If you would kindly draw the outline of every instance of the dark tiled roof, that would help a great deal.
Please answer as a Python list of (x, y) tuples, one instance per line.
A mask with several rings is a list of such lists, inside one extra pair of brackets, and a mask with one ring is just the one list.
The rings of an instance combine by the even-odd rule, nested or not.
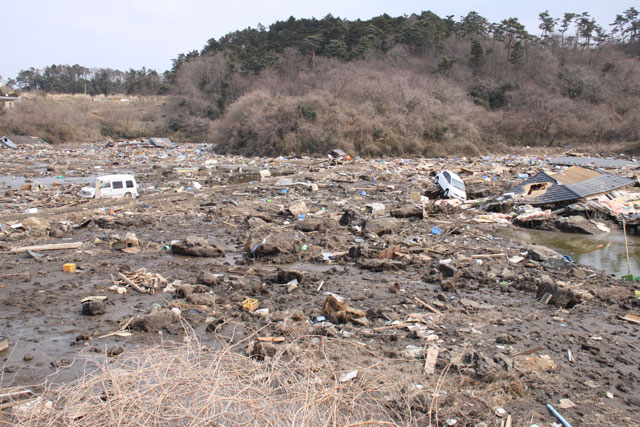
[(549, 182), (553, 183), (544, 194), (534, 198), (526, 199), (527, 203), (534, 204), (543, 204), (554, 203), (573, 200), (582, 198), (597, 194), (604, 193), (620, 188), (631, 185), (635, 183), (634, 179), (608, 174), (603, 174), (597, 177), (586, 180), (582, 182), (566, 186), (558, 184), (557, 181), (544, 172), (540, 172), (509, 191), (519, 194), (523, 194), (525, 185), (537, 183)]
[(608, 168), (618, 168), (628, 166), (636, 167), (640, 166), (638, 163), (624, 160), (595, 158), (589, 157), (582, 157), (560, 156), (562, 157), (557, 157), (548, 161), (548, 163), (560, 165), (577, 166), (586, 166)]
[(630, 178), (607, 174), (602, 174), (601, 176), (592, 178), (582, 182), (570, 185), (569, 188), (581, 197), (587, 197), (591, 195), (603, 193), (634, 184), (636, 181)]

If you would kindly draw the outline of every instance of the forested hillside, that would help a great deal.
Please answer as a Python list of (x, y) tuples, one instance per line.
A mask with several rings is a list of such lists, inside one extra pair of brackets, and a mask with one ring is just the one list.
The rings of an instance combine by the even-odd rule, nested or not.
[(168, 94), (167, 100), (149, 132), (168, 134), (178, 140), (215, 143), (216, 151), (263, 155), (290, 154), (320, 154), (335, 146), (362, 155), (432, 155), (452, 153), (475, 153), (491, 147), (510, 145), (559, 145), (589, 142), (612, 142), (633, 143), (640, 140), (640, 16), (634, 7), (620, 13), (612, 24), (599, 24), (587, 13), (567, 13), (558, 18), (541, 12), (539, 34), (529, 34), (515, 17), (492, 24), (474, 11), (456, 20), (453, 16), (442, 18), (430, 12), (395, 18), (385, 15), (365, 21), (348, 21), (329, 15), (322, 19), (288, 19), (266, 27), (249, 28), (209, 40), (202, 50), (179, 55), (171, 69), (161, 75), (152, 70), (122, 72), (58, 66), (21, 72), (12, 85), (23, 90), (42, 90), (50, 92), (82, 92), (88, 87), (88, 93)]

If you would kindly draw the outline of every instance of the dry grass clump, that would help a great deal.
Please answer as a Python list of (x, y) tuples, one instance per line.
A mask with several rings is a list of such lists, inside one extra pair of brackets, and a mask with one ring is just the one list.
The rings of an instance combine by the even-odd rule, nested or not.
[(378, 401), (383, 390), (379, 387), (373, 387), (359, 375), (356, 379), (340, 382), (341, 372), (333, 372), (323, 361), (322, 351), (300, 357), (290, 357), (291, 348), (299, 348), (293, 344), (282, 344), (276, 356), (259, 361), (241, 354), (233, 346), (221, 345), (221, 349), (209, 350), (193, 340), (187, 344), (174, 347), (156, 347), (129, 352), (114, 360), (107, 360), (95, 371), (69, 384), (51, 388), (30, 405), (16, 405), (20, 410), (14, 411), (15, 421), (26, 426), (60, 425), (79, 426), (164, 425), (261, 425), (395, 425), (393, 414)]

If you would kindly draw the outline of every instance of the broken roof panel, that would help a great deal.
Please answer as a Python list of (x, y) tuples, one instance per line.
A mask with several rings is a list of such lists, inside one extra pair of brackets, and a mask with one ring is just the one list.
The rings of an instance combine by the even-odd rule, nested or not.
[(165, 138), (151, 137), (153, 138), (149, 138), (149, 141), (153, 146), (161, 148), (174, 148), (174, 144), (169, 138)]
[(585, 181), (589, 179), (597, 177), (601, 175), (599, 172), (589, 169), (584, 168), (577, 166), (572, 166), (561, 172), (550, 176), (555, 179), (560, 184), (565, 185), (569, 185)]
[[(637, 182), (633, 179), (609, 174), (603, 174), (593, 171), (589, 173), (583, 170), (568, 168), (569, 174), (565, 177), (562, 173), (558, 174), (550, 175), (544, 172), (540, 172), (512, 189), (511, 192), (522, 195), (524, 200), (530, 204), (548, 204), (569, 201), (587, 197), (598, 194), (609, 192), (613, 190), (631, 185)], [(582, 182), (572, 182), (579, 178), (581, 177), (585, 178)], [(542, 183), (552, 183), (552, 186), (541, 186)], [(571, 182), (573, 183), (564, 186), (561, 182)]]
[(574, 166), (585, 166), (605, 168), (637, 167), (640, 166), (638, 163), (624, 160), (614, 159), (608, 159), (589, 157), (583, 157), (561, 156), (552, 159), (548, 161), (551, 164)]
[(6, 148), (17, 149), (18, 147), (9, 137), (5, 136), (4, 136), (0, 138), (0, 142), (1, 142), (3, 147)]
[(7, 138), (17, 145), (29, 145), (39, 147), (46, 147), (50, 145), (41, 138), (33, 136), (13, 135), (8, 135), (2, 138)]

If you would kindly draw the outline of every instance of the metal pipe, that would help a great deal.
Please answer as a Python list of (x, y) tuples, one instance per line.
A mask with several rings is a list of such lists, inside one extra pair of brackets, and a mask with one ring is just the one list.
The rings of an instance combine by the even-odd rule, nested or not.
[(546, 406), (559, 421), (566, 427), (572, 427), (555, 409), (551, 404), (547, 404)]

